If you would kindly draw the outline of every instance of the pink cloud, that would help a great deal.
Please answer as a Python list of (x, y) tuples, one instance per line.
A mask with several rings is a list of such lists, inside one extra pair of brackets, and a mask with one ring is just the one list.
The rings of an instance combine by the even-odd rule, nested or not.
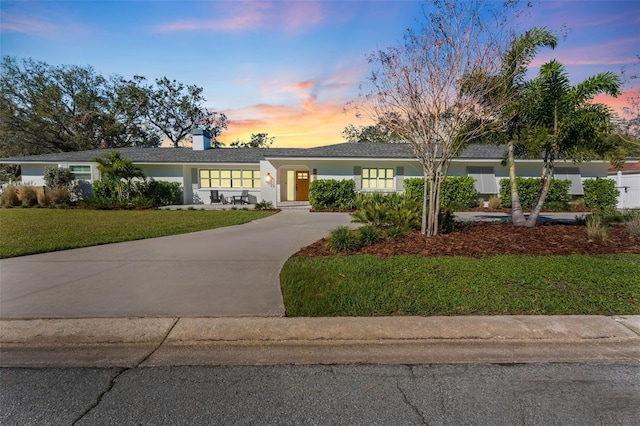
[[(224, 3), (224, 7), (228, 9), (228, 5), (233, 4), (234, 6), (224, 17), (217, 19), (190, 19), (173, 22), (158, 26), (157, 30), (162, 32), (189, 31), (233, 32), (260, 29), (269, 25), (275, 28), (283, 28), (289, 30), (299, 30), (321, 23), (325, 18), (320, 4), (307, 2), (288, 2), (244, 1), (233, 3)], [(215, 12), (219, 13), (220, 9), (216, 7)]]
[(238, 139), (249, 140), (251, 133), (266, 132), (275, 137), (275, 147), (305, 147), (325, 145), (343, 141), (342, 132), (348, 124), (363, 125), (352, 115), (344, 114), (345, 99), (337, 98), (321, 102), (315, 98), (311, 98), (298, 105), (291, 106), (283, 105), (259, 104), (248, 106), (234, 110), (225, 111), (231, 120), (228, 130), (223, 133), (220, 140), (225, 143), (229, 143)]
[(3, 12), (1, 21), (0, 22), (0, 32), (8, 32), (31, 33), (41, 34), (45, 35), (53, 32), (57, 29), (52, 23), (39, 20), (30, 19)]

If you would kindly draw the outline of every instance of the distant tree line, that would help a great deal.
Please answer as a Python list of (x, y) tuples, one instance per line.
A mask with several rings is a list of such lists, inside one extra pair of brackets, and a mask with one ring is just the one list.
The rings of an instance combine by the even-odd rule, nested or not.
[(31, 59), (19, 59), (4, 56), (0, 65), (0, 157), (28, 155), (85, 150), (100, 148), (151, 147), (160, 145), (163, 140), (168, 140), (175, 148), (191, 140), (191, 128), (195, 126), (208, 130), (212, 137), (212, 144), (218, 147), (217, 138), (227, 126), (227, 117), (223, 114), (208, 110), (204, 105), (203, 89), (195, 85), (189, 85), (164, 77), (151, 82), (144, 77), (137, 75), (130, 79), (115, 75), (107, 78), (99, 74), (90, 66), (67, 65), (55, 66)]

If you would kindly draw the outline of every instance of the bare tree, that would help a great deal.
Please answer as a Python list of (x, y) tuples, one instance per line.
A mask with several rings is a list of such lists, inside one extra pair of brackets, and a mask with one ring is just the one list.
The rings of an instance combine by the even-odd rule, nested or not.
[(494, 119), (509, 99), (494, 99), (489, 103), (481, 101), (500, 92), (496, 86), (501, 81), (483, 76), (495, 76), (501, 69), (503, 55), (515, 35), (512, 30), (514, 21), (518, 14), (515, 2), (500, 3), (494, 2), (429, 0), (424, 5), (424, 21), (418, 30), (406, 30), (403, 44), (375, 52), (369, 59), (373, 69), (370, 79), (369, 91), (363, 97), (364, 101), (360, 106), (364, 112), (393, 132), (400, 140), (410, 144), (423, 168), (426, 184), (422, 220), (422, 233), (431, 236), (438, 234), (439, 199), (441, 184), (447, 174), (450, 163), (467, 143), (496, 128)]

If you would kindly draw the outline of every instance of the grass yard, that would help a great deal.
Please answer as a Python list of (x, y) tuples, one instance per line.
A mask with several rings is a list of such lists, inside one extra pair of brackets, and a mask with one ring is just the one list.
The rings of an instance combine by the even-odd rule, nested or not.
[(530, 256), (526, 255), (499, 255), (481, 258), (455, 257), (390, 256), (385, 258), (369, 255), (313, 257), (291, 257), (281, 271), (281, 281), (287, 315), (293, 316), (459, 315), (539, 314), (546, 315), (583, 315), (640, 314), (640, 254), (612, 254), (605, 255)]
[(0, 209), (0, 258), (4, 258), (118, 242), (165, 236), (199, 231), (240, 224), (269, 216), (274, 212), (235, 210), (216, 211), (206, 210), (122, 210), (32, 209), (12, 208), (14, 209)]

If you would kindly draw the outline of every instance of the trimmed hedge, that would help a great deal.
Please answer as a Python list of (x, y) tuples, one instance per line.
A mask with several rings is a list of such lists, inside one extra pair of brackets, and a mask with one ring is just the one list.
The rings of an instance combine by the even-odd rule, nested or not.
[[(477, 199), (477, 192), (475, 188), (475, 179), (470, 176), (448, 176), (442, 181), (440, 199), (441, 207), (445, 209), (466, 209)], [(422, 204), (424, 178), (411, 178), (404, 181), (405, 193), (408, 198)]]
[(583, 181), (585, 207), (600, 210), (611, 210), (616, 208), (618, 199), (620, 192), (615, 186), (615, 181), (611, 179), (606, 179), (596, 178)]
[(354, 207), (356, 195), (355, 192), (355, 184), (354, 180), (329, 180), (323, 179), (310, 182), (309, 190), (309, 201), (313, 210), (336, 209), (348, 210)]
[[(543, 207), (556, 206), (567, 208), (570, 198), (568, 191), (571, 186), (571, 180), (564, 180), (552, 179)], [(516, 179), (521, 204), (524, 210), (533, 208), (536, 198), (540, 192), (541, 179), (537, 178), (519, 178)], [(500, 197), (502, 207), (511, 207), (511, 191), (509, 178), (500, 179)]]

